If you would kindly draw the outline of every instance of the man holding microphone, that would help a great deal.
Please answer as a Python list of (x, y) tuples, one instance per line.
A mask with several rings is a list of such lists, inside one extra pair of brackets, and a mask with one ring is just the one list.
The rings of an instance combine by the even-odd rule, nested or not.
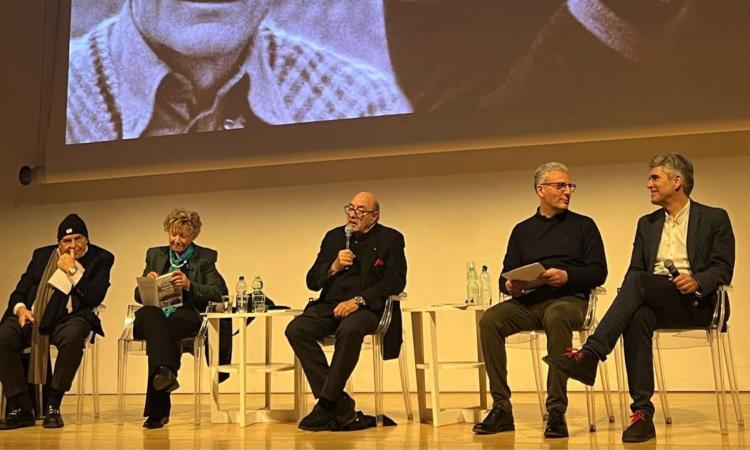
[[(379, 224), (380, 210), (379, 203), (372, 193), (362, 192), (355, 195), (345, 208), (346, 224), (330, 230), (323, 239), (318, 256), (307, 274), (307, 285), (310, 290), (321, 291), (320, 297), (307, 305), (304, 313), (293, 320), (286, 329), (286, 335), (305, 372), (314, 395), (318, 401), (311, 413), (301, 420), (299, 428), (311, 431), (333, 430), (344, 428), (356, 419), (355, 402), (343, 389), (357, 363), (364, 337), (376, 330), (388, 296), (401, 293), (406, 283), (406, 264), (403, 235), (397, 231)], [(384, 338), (384, 359), (398, 358), (401, 341), (400, 309), (395, 305), (391, 324)], [(331, 334), (336, 334), (335, 348), (330, 367), (318, 341)]]

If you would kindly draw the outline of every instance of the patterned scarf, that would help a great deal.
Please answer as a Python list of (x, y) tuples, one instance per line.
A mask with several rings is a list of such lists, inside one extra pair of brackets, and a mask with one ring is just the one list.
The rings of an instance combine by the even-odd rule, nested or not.
[[(180, 271), (181, 268), (186, 265), (188, 261), (195, 251), (195, 247), (192, 242), (185, 251), (181, 255), (177, 255), (170, 246), (169, 251), (170, 267), (167, 273), (171, 273), (176, 271)], [(170, 306), (164, 309), (164, 313), (167, 318), (178, 308), (175, 306)]]
[(39, 329), (41, 321), (49, 301), (55, 289), (48, 282), (52, 275), (57, 269), (57, 264), (59, 257), (58, 251), (53, 251), (41, 278), (40, 284), (37, 290), (36, 296), (32, 306), (32, 313), (35, 320), (33, 323), (31, 347), (31, 354), (27, 379), (28, 383), (39, 384), (44, 384), (47, 372), (47, 366), (49, 355), (49, 336), (40, 334)]

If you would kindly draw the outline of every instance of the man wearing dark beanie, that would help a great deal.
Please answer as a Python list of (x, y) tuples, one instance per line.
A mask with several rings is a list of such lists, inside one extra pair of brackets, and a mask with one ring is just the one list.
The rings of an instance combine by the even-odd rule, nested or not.
[[(45, 428), (59, 428), (65, 425), (59, 410), (64, 393), (69, 390), (81, 360), (85, 341), (92, 331), (103, 336), (103, 330), (94, 309), (102, 303), (109, 286), (110, 271), (115, 259), (110, 252), (89, 243), (87, 225), (77, 214), (70, 214), (58, 225), (57, 244), (36, 249), (28, 266), (10, 297), (7, 309), (0, 322), (0, 380), (8, 400), (9, 412), (4, 422), (0, 424), (0, 431), (35, 425), (35, 415), (26, 384), (48, 384), (49, 390), (48, 400), (43, 411)], [(50, 343), (58, 348), (58, 353), (51, 381), (47, 380)], [(26, 348), (31, 348), (28, 371), (24, 374), (21, 356)]]

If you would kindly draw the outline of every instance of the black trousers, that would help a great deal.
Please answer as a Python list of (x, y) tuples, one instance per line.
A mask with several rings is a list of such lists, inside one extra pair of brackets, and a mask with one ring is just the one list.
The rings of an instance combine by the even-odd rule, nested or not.
[(603, 360), (612, 352), (620, 335), (623, 335), (625, 359), (630, 393), (632, 400), (631, 410), (644, 410), (653, 415), (655, 409), (651, 399), (654, 393), (654, 381), (652, 343), (653, 333), (656, 328), (674, 328), (710, 325), (713, 312), (713, 305), (711, 299), (703, 299), (694, 307), (695, 295), (683, 295), (678, 291), (667, 277), (655, 275), (645, 272), (633, 272), (627, 275), (619, 292), (612, 304), (584, 346)]
[[(511, 393), (508, 383), (507, 358), (505, 343), (506, 338), (521, 331), (544, 329), (547, 337), (547, 349), (549, 354), (562, 354), (567, 348), (572, 346), (572, 332), (582, 326), (587, 308), (587, 302), (579, 297), (567, 296), (528, 306), (516, 299), (505, 301), (487, 310), (480, 321), (480, 338), (489, 380), (494, 406), (500, 406), (510, 401)], [(548, 396), (546, 402), (547, 411), (557, 410), (565, 414), (568, 405), (567, 390), (567, 377), (553, 370), (549, 370), (547, 380)]]
[[(308, 307), (304, 313), (291, 321), (284, 332), (294, 352), (300, 361), (315, 397), (335, 401), (339, 398), (358, 361), (364, 337), (376, 330), (380, 319), (378, 315), (366, 308), (362, 308), (340, 320), (332, 315), (336, 304), (320, 302)], [(318, 341), (324, 337), (335, 333), (336, 337), (334, 351), (330, 366)]]
[(178, 309), (167, 318), (161, 308), (150, 306), (144, 306), (135, 312), (134, 333), (134, 338), (146, 340), (148, 361), (148, 372), (146, 400), (144, 410), (144, 417), (168, 417), (171, 409), (170, 393), (163, 391), (158, 391), (153, 388), (152, 381), (156, 371), (162, 365), (167, 366), (179, 372), (181, 355), (179, 345), (180, 340), (186, 337), (194, 336), (200, 328), (202, 320), (199, 314), (191, 307), (185, 306)]
[[(50, 337), (50, 343), (57, 347), (58, 351), (50, 387), (61, 392), (69, 391), (82, 358), (85, 342), (91, 331), (91, 325), (85, 318), (78, 316), (70, 316), (67, 320), (55, 326)], [(31, 328), (21, 328), (17, 316), (13, 315), (0, 322), (0, 381), (8, 398), (27, 392), (27, 380), (21, 359), (23, 350), (31, 346)]]

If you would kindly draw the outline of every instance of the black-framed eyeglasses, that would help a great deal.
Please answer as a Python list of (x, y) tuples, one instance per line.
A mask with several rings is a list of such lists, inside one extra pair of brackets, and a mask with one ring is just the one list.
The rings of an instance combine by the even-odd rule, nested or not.
[(369, 214), (377, 213), (377, 210), (366, 210), (361, 207), (355, 207), (350, 204), (345, 206), (344, 205), (344, 210), (347, 215), (351, 214), (358, 218), (361, 218)]
[(578, 185), (571, 183), (557, 182), (554, 182), (550, 183), (540, 183), (540, 185), (546, 186), (550, 186), (554, 188), (559, 192), (564, 192), (565, 188), (569, 188), (571, 193), (575, 191), (577, 186)]

